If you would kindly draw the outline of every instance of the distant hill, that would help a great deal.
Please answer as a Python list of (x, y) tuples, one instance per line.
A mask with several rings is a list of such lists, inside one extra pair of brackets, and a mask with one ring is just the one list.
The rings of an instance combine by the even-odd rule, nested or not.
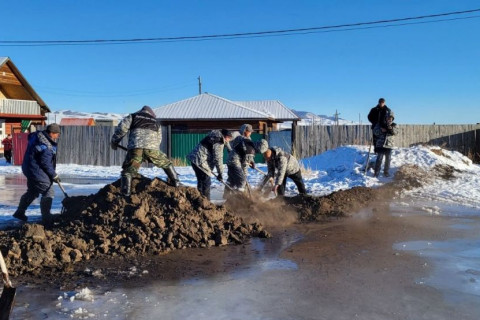
[[(302, 119), (298, 124), (299, 125), (310, 125), (314, 124), (321, 125), (332, 125), (337, 124), (335, 121), (335, 116), (317, 115), (311, 112), (303, 111), (292, 110), (298, 117)], [(338, 124), (341, 125), (354, 125), (359, 123), (353, 121), (347, 120), (340, 118), (338, 118)]]
[[(311, 112), (292, 110), (301, 120), (296, 125), (303, 126), (309, 126), (313, 124), (316, 125), (334, 125), (336, 124), (334, 116), (318, 115)], [(338, 125), (355, 125), (359, 123), (347, 120), (340, 118), (338, 120)], [(285, 122), (280, 125), (280, 129), (291, 129), (291, 122)]]

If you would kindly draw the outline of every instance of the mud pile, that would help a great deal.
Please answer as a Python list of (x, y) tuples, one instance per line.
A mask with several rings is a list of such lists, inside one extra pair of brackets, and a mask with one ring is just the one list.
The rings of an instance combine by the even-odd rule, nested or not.
[(37, 273), (46, 267), (68, 272), (72, 264), (104, 255), (109, 257), (150, 254), (161, 254), (176, 249), (225, 245), (231, 243), (241, 243), (252, 236), (263, 237), (270, 237), (260, 224), (255, 223), (249, 224), (227, 211), (226, 207), (213, 204), (201, 195), (196, 189), (187, 187), (174, 188), (158, 179), (139, 178), (132, 182), (132, 197), (126, 198), (120, 194), (120, 181), (107, 185), (96, 194), (88, 196), (70, 197), (64, 200), (64, 211), (59, 220), (51, 229), (45, 230), (43, 226), (36, 224), (26, 224), (19, 230), (6, 231), (0, 232), (0, 243), (10, 271), (14, 275), (28, 272)]
[(351, 189), (338, 191), (324, 197), (298, 196), (290, 198), (286, 198), (286, 204), (291, 207), (293, 207), (299, 212), (299, 219), (303, 222), (312, 222), (325, 221), (332, 218), (345, 217), (359, 210), (368, 206), (379, 198), (379, 191), (374, 189), (365, 187), (355, 187)]
[(256, 221), (267, 226), (283, 226), (294, 223), (303, 222), (324, 222), (335, 218), (346, 217), (354, 213), (363, 208), (367, 207), (385, 195), (382, 190), (363, 187), (353, 187), (355, 188), (334, 192), (326, 196), (321, 196), (299, 195), (292, 197), (280, 197), (267, 201), (260, 201), (260, 195), (254, 195), (251, 199), (243, 196), (241, 200), (235, 199), (233, 201), (227, 200), (225, 205), (235, 211), (236, 214), (250, 222)]

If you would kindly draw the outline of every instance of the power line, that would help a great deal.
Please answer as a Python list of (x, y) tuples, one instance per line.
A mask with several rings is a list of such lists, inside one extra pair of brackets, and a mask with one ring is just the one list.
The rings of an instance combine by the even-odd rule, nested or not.
[[(224, 39), (247, 38), (274, 36), (280, 36), (300, 34), (340, 31), (346, 31), (379, 27), (385, 27), (398, 26), (412, 24), (429, 23), (465, 19), (477, 18), (480, 16), (472, 16), (460, 18), (440, 19), (429, 21), (417, 22), (420, 20), (480, 12), (480, 8), (470, 10), (449, 12), (443, 13), (410, 17), (382, 20), (344, 24), (315, 27), (265, 31), (238, 33), (191, 36), (166, 37), (144, 38), (118, 39), (69, 40), (8, 40), (0, 41), (0, 46), (41, 46), (64, 45), (109, 45), (116, 44), (169, 42), (192, 41), (219, 40)], [(406, 22), (401, 24), (393, 24), (391, 23)], [(418, 21), (408, 23), (407, 21)]]

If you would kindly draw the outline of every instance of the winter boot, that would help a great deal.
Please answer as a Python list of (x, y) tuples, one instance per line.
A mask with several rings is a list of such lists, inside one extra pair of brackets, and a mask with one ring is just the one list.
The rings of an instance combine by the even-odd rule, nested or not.
[(28, 217), (25, 214), (25, 212), (28, 207), (33, 201), (36, 198), (28, 192), (23, 195), (22, 196), (20, 200), (19, 205), (16, 211), (13, 215), (13, 217), (14, 217), (25, 222), (28, 221)]
[(121, 176), (121, 192), (127, 197), (131, 195), (131, 184), (132, 178), (130, 174), (126, 174)]
[(179, 186), (179, 182), (177, 174), (174, 169), (173, 165), (168, 166), (170, 167), (164, 168), (164, 170), (168, 177), (168, 183), (172, 186), (177, 187)]
[(51, 213), (51, 209), (53, 200), (53, 198), (49, 197), (42, 197), (40, 203), (40, 207), (42, 219), (44, 226), (49, 227), (53, 224), (53, 217)]

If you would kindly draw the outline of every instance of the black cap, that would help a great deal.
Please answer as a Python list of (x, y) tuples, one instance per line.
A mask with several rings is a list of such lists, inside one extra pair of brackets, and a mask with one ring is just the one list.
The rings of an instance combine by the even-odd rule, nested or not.
[(47, 132), (50, 133), (60, 133), (60, 126), (56, 123), (51, 123), (53, 124), (48, 125), (46, 129)]
[(224, 137), (232, 137), (232, 135), (231, 131), (230, 131), (226, 129), (221, 129), (221, 132)]

